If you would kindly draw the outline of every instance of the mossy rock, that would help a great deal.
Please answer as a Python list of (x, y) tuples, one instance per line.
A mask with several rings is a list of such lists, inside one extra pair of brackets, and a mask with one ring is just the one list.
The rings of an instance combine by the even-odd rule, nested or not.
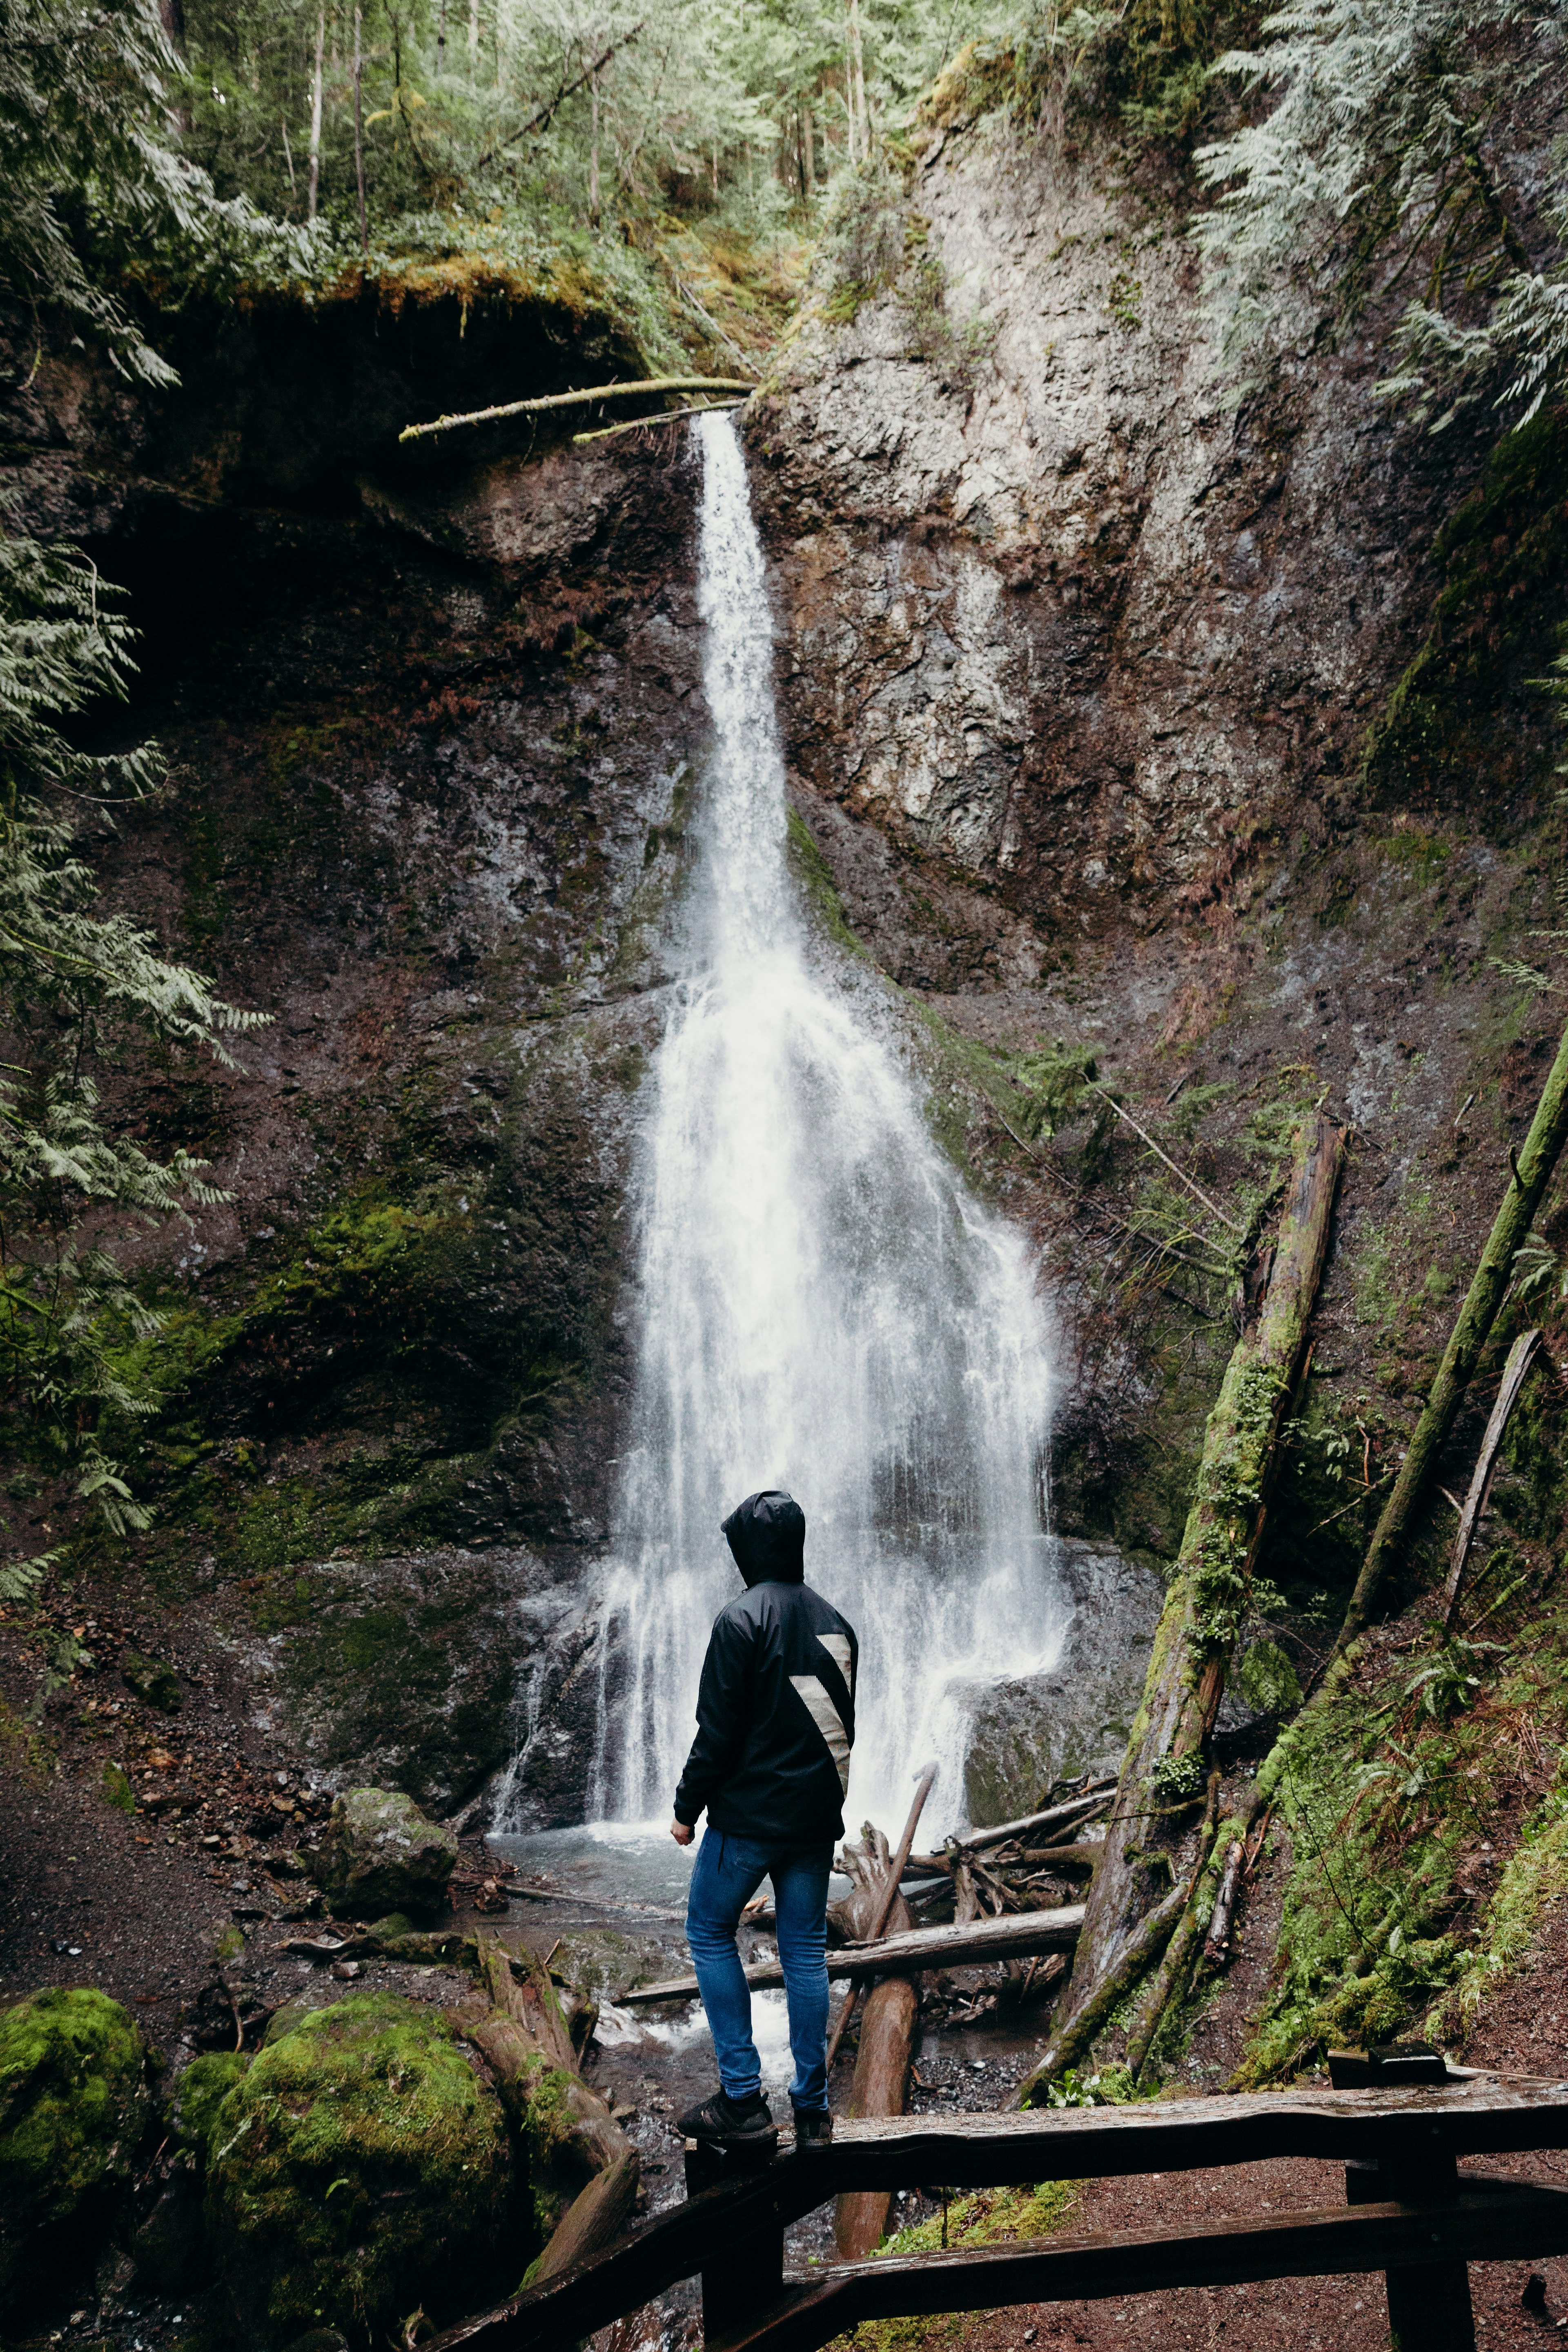
[(551, 1955), (551, 1973), (561, 1982), (574, 1988), (583, 2000), (598, 2007), (614, 2000), (626, 1990), (660, 1979), (671, 1972), (671, 1952), (668, 1938), (651, 1935), (635, 1936), (607, 1927), (574, 1928), (556, 1940)]
[(205, 2169), (222, 2104), (254, 2063), (248, 2053), (230, 2051), (202, 2054), (193, 2059), (179, 2076), (174, 2086), (173, 2122), (174, 2141), (196, 2169)]
[(151, 1659), (132, 1651), (127, 1651), (121, 1661), (121, 1677), (135, 1696), (158, 1711), (167, 1714), (179, 1713), (183, 1704), (183, 1690), (176, 1674), (167, 1664)]
[(26, 2270), (35, 2280), (52, 2267), (40, 2240), (46, 2232), (59, 2231), (67, 2256), (87, 2257), (117, 2195), (130, 2182), (149, 2106), (143, 2043), (126, 2010), (91, 1988), (49, 1988), (29, 1995), (0, 2013), (0, 2290)]
[(213, 2145), (207, 2201), (210, 2234), (238, 2326), (248, 2343), (278, 2346), (308, 2330), (340, 2326), (357, 2345), (381, 2344), (405, 2314), (421, 2305), (434, 2316), (455, 2317), (484, 2298), (511, 2189), (510, 2142), (499, 2100), (478, 2078), (439, 2011), (390, 1994), (363, 1993), (302, 2017), (280, 2040), (269, 2042), (221, 2104)]
[(372, 1920), (395, 1911), (421, 1916), (441, 1907), (459, 1849), (452, 1832), (428, 1820), (407, 1795), (374, 1788), (358, 1788), (336, 1799), (313, 1870), (316, 1882), (338, 1915)]

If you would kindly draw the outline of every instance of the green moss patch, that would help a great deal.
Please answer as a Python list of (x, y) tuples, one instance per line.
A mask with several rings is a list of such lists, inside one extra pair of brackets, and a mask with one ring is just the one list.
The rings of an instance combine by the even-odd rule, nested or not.
[(416, 2305), (448, 2317), (481, 2300), (493, 2243), (503, 2225), (511, 2181), (510, 2148), (500, 2103), (479, 2079), (440, 2014), (390, 1994), (360, 1994), (303, 2017), (284, 2037), (268, 2043), (218, 2109), (207, 2201), (209, 2224), (234, 2311), (248, 2340), (277, 2344), (321, 2326), (341, 2326), (360, 2344), (378, 2343)]
[(175, 2087), (173, 2121), (176, 2142), (196, 2170), (205, 2168), (223, 2101), (248, 2072), (253, 2062), (250, 2054), (231, 2051), (203, 2054), (194, 2058), (180, 2075)]
[[(1531, 1611), (1520, 1595), (1529, 1578), (1513, 1579), (1516, 1604), (1510, 1609), (1507, 1563), (1495, 1555), (1473, 1588), (1468, 1638), (1431, 1639), (1306, 1716), (1294, 1733), (1278, 1801), (1292, 1848), (1273, 1973), (1238, 2079), (1248, 2086), (1285, 2078), (1333, 2045), (1389, 2042), (1426, 2020), (1451, 2034), (1474, 2015), (1486, 1989), (1517, 1963), (1545, 1900), (1568, 1885), (1568, 1791), (1562, 1767), (1568, 1730), (1568, 1605)], [(1494, 1897), (1487, 1903), (1487, 1850), (1519, 1831), (1519, 1844)]]
[[(1045, 2237), (1059, 2231), (1074, 2213), (1082, 2197), (1081, 2185), (1072, 2182), (1049, 2182), (1035, 2187), (983, 2190), (951, 2202), (942, 2212), (889, 2235), (877, 2251), (879, 2256), (897, 2256)], [(917, 2352), (917, 2347), (959, 2336), (968, 2323), (963, 2314), (942, 2319), (913, 2317), (862, 2325), (850, 2337), (839, 2338), (834, 2352), (852, 2345), (860, 2352), (871, 2345), (879, 2352)]]
[(90, 2251), (91, 2223), (103, 2217), (113, 2193), (128, 2185), (148, 2110), (143, 2044), (126, 2010), (90, 1988), (50, 1988), (27, 1996), (0, 2014), (0, 2287), (16, 2277), (37, 2252), (40, 2232), (69, 2223), (76, 2249)]

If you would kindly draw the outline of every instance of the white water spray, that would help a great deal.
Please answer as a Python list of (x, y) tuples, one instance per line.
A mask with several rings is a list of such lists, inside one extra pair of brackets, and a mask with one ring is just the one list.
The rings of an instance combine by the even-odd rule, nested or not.
[(852, 1620), (861, 1639), (858, 1724), (847, 1822), (869, 1815), (896, 1834), (916, 1765), (935, 1754), (943, 1767), (925, 1822), (931, 1831), (963, 1819), (963, 1760), (970, 1685), (1049, 1666), (1067, 1625), (1044, 1529), (1042, 1463), (1050, 1401), (1047, 1337), (1023, 1238), (973, 1200), (927, 1130), (913, 1075), (884, 1035), (868, 987), (817, 969), (788, 857), (784, 771), (773, 697), (771, 619), (741, 447), (728, 418), (696, 424), (703, 464), (699, 594), (716, 750), (699, 813), (676, 1007), (651, 1075), (637, 1186), (640, 1261), (636, 1395), (601, 1635), (602, 1714), (591, 1801), (603, 1817), (638, 1822), (667, 1811), (692, 1732), (696, 1685), (712, 1616), (740, 1589), (718, 1522), (747, 1491), (784, 1486), (806, 1512), (806, 1576)]

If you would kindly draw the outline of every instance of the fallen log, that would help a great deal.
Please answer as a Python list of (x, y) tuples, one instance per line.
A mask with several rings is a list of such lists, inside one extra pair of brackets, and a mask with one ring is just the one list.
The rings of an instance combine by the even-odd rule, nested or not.
[(616, 425), (574, 435), (574, 446), (583, 446), (605, 439), (668, 425), (709, 413), (729, 413), (745, 404), (743, 400), (713, 400), (638, 419), (624, 421)]
[(1103, 1857), (1105, 1851), (1104, 1840), (1080, 1842), (1063, 1846), (1024, 1850), (1014, 1859), (1017, 1866), (1083, 1869), (1092, 1871)]
[(1163, 1826), (1201, 1798), (1207, 1776), (1202, 1760), (1223, 1694), (1228, 1661), (1247, 1611), (1253, 1567), (1262, 1533), (1278, 1433), (1298, 1382), (1329, 1237), (1332, 1208), (1345, 1149), (1344, 1131), (1321, 1114), (1302, 1126), (1261, 1303), (1232, 1355), (1207, 1426), (1194, 1499), (1153, 1644), (1142, 1704), (1132, 1727), (1100, 1861), (1087, 1892), (1082, 1934), (1046, 2055), (1030, 2083), (1037, 2085), (1069, 2059), (1054, 2053), (1087, 2047), (1079, 2020), (1088, 2009), (1109, 2015), (1099, 1997), (1104, 1983), (1131, 1984), (1127, 1957), (1135, 1948), (1152, 1958), (1141, 1925), (1149, 1907), (1148, 1868), (1155, 1862), (1174, 1872)]
[[(865, 1939), (873, 1942), (883, 1937), (892, 1920), (894, 1933), (909, 1932), (913, 1924), (908, 1906), (900, 1896), (900, 1884), (910, 1855), (921, 1815), (938, 1772), (934, 1763), (923, 1769), (896, 1856), (889, 1857), (884, 1838), (880, 1842), (881, 1883), (876, 1887), (874, 1905), (868, 1899), (870, 1915)], [(860, 1987), (857, 1982), (847, 1997), (828, 2041), (826, 2061), (829, 2073), (844, 2033), (859, 1996)], [(872, 1850), (878, 1834), (868, 1822), (862, 1830), (868, 1853)], [(853, 2110), (858, 2113), (902, 2113), (902, 2105), (895, 2109), (877, 2108)], [(872, 1892), (868, 1872), (862, 1882), (868, 1899)], [(844, 1859), (848, 1863), (853, 1850), (846, 1847)]]
[(1217, 1764), (1211, 1770), (1196, 1861), (1189, 1885), (1188, 1901), (1158, 1963), (1149, 1976), (1128, 2031), (1124, 2062), (1137, 2082), (1167, 2006), (1185, 1984), (1196, 1942), (1204, 1928), (1199, 1895), (1205, 1885), (1205, 1867), (1216, 1832), (1221, 1777)]
[[(1247, 1840), (1259, 1817), (1271, 1803), (1289, 1769), (1293, 1749), (1314, 1710), (1340, 1695), (1353, 1672), (1360, 1651), (1355, 1645), (1331, 1661), (1323, 1679), (1290, 1723), (1283, 1727), (1234, 1813), (1222, 1822), (1196, 1874), (1187, 1911), (1167, 1953), (1167, 1959), (1180, 1938), (1189, 1947), (1198, 1934), (1213, 1929), (1219, 1898), (1234, 1854), (1238, 1877)], [(1163, 1966), (1159, 1973), (1165, 1982), (1159, 2000), (1152, 1994), (1140, 2011), (1133, 2031), (1140, 2036), (1141, 2054), (1134, 2063), (1130, 2041), (1128, 2058), (1137, 2074), (1146, 2060), (1164, 2009), (1180, 1993), (1185, 1969)]]
[(535, 2210), (553, 2211), (554, 2225), (532, 2274), (545, 2277), (615, 2237), (627, 2216), (640, 2179), (640, 2158), (598, 2091), (580, 2079), (578, 2053), (546, 1965), (523, 1948), (509, 1949), (496, 1937), (479, 1935), (477, 1964), (489, 1998), (471, 1996), (448, 2013), (455, 2028), (482, 2053), (491, 2071), (503, 2105), (528, 2147)]
[(1446, 1633), (1451, 1629), (1464, 1573), (1478, 1527), (1489, 1496), (1498, 1454), (1514, 1406), (1531, 1365), (1542, 1335), (1538, 1328), (1519, 1334), (1509, 1353), (1499, 1391), (1489, 1420), (1453, 1544), (1449, 1568), (1443, 1592), (1443, 1625)]
[(1190, 1881), (1178, 1885), (1138, 1926), (1121, 1947), (1112, 1965), (1104, 1970), (1089, 1995), (1055, 2029), (1039, 2063), (1016, 2094), (1016, 2105), (1026, 2107), (1043, 2098), (1047, 2084), (1086, 2053), (1129, 1990), (1159, 1954), (1186, 1907), (1193, 1888)]
[(524, 2273), (521, 2284), (524, 2290), (601, 2252), (620, 2235), (635, 2208), (640, 2179), (640, 2160), (637, 2149), (629, 2147), (605, 2167), (576, 2197), (556, 2227), (542, 2252)]
[(1009, 1822), (967, 1832), (962, 1838), (956, 1837), (951, 1843), (968, 1852), (980, 1852), (1051, 1826), (1083, 1822), (1110, 1808), (1116, 1784), (1108, 1779), (1094, 1784), (1077, 1797)]
[[(920, 2005), (918, 1989), (910, 1975), (884, 1977), (873, 1983), (867, 1997), (847, 2113), (855, 2119), (901, 2116), (907, 2109), (910, 2072)], [(867, 1940), (908, 1935), (913, 1927), (909, 1907), (899, 1890), (922, 1809), (938, 1773), (934, 1763), (923, 1769), (896, 1856), (888, 1854), (885, 1839), (876, 1839), (882, 1870)], [(869, 2191), (839, 2196), (836, 2201), (835, 2233), (840, 2258), (858, 2259), (873, 2251), (885, 2234), (891, 2192)], [(857, 1983), (847, 1997), (826, 2050), (829, 2068), (862, 1987)], [(874, 1892), (868, 1863), (874, 1838), (868, 1823), (860, 1863), (865, 1894)], [(844, 1859), (854, 1866), (848, 1848)]]
[[(920, 2002), (918, 1988), (910, 1977), (899, 1975), (878, 1982), (867, 2000), (847, 2116), (855, 2119), (903, 2115), (907, 2110), (910, 2074)], [(835, 2203), (835, 2239), (840, 2260), (860, 2260), (873, 2252), (886, 2235), (892, 2191), (879, 2189), (840, 2193)]]
[[(980, 1963), (1070, 1948), (1077, 1939), (1084, 1914), (1082, 1904), (914, 1930), (871, 1944), (829, 1947), (827, 1958), (828, 1975), (837, 1979)], [(667, 2000), (697, 1999), (699, 1990), (695, 1975), (629, 1989), (615, 1996), (618, 2006), (641, 2006)], [(781, 1989), (784, 1972), (776, 1961), (751, 1963), (742, 1972), (752, 1989)]]
[(1221, 1966), (1227, 1956), (1231, 1921), (1240, 1881), (1247, 1841), (1243, 1834), (1233, 1838), (1226, 1856), (1204, 1946), (1204, 1958), (1214, 1966)]
[(575, 2074), (579, 2062), (567, 2019), (546, 1967), (523, 1948), (510, 1950), (496, 1937), (481, 1934), (477, 1938), (478, 1968), (495, 2011), (521, 2025), (537, 2050), (552, 2065)]
[(708, 376), (674, 375), (605, 384), (552, 395), (534, 397), (487, 407), (479, 411), (442, 415), (436, 420), (408, 426), (399, 434), (399, 442), (406, 442), (458, 427), (610, 400), (674, 392), (716, 391), (752, 394), (756, 384), (745, 380)]
[(1516, 1255), (1527, 1237), (1568, 1134), (1568, 1033), (1565, 1029), (1521, 1151), (1509, 1153), (1510, 1181), (1427, 1399), (1366, 1553), (1338, 1640), (1341, 1651), (1359, 1635), (1367, 1624), (1385, 1572), (1403, 1549), (1414, 1517), (1512, 1280)]

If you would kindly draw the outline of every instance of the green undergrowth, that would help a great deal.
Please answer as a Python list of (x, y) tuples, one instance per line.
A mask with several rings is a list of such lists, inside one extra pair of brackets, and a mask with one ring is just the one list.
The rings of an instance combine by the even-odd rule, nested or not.
[[(1311, 1709), (1297, 1727), (1277, 1803), (1292, 1854), (1271, 1980), (1237, 2080), (1244, 2087), (1285, 2079), (1336, 2045), (1388, 2042), (1426, 2021), (1452, 2036), (1472, 2020), (1485, 1993), (1520, 1960), (1545, 1903), (1568, 1886), (1568, 1601), (1554, 1570), (1526, 1568), (1505, 1543), (1480, 1567), (1467, 1603), (1463, 1633), (1445, 1640), (1436, 1626), (1332, 1700)], [(1518, 1845), (1493, 1893), (1491, 1845)]]
[[(1069, 2221), (1079, 2208), (1083, 2191), (1080, 2183), (1061, 2181), (1013, 2189), (984, 2189), (951, 2201), (942, 2212), (890, 2234), (878, 2250), (879, 2256), (900, 2257), (941, 2249), (978, 2248), (993, 2243), (1049, 2237)], [(838, 2339), (838, 2347), (876, 2347), (876, 2352), (913, 2352), (916, 2347), (956, 2337), (968, 2323), (963, 2314), (937, 2319), (911, 2316), (862, 2324), (847, 2337)]]

